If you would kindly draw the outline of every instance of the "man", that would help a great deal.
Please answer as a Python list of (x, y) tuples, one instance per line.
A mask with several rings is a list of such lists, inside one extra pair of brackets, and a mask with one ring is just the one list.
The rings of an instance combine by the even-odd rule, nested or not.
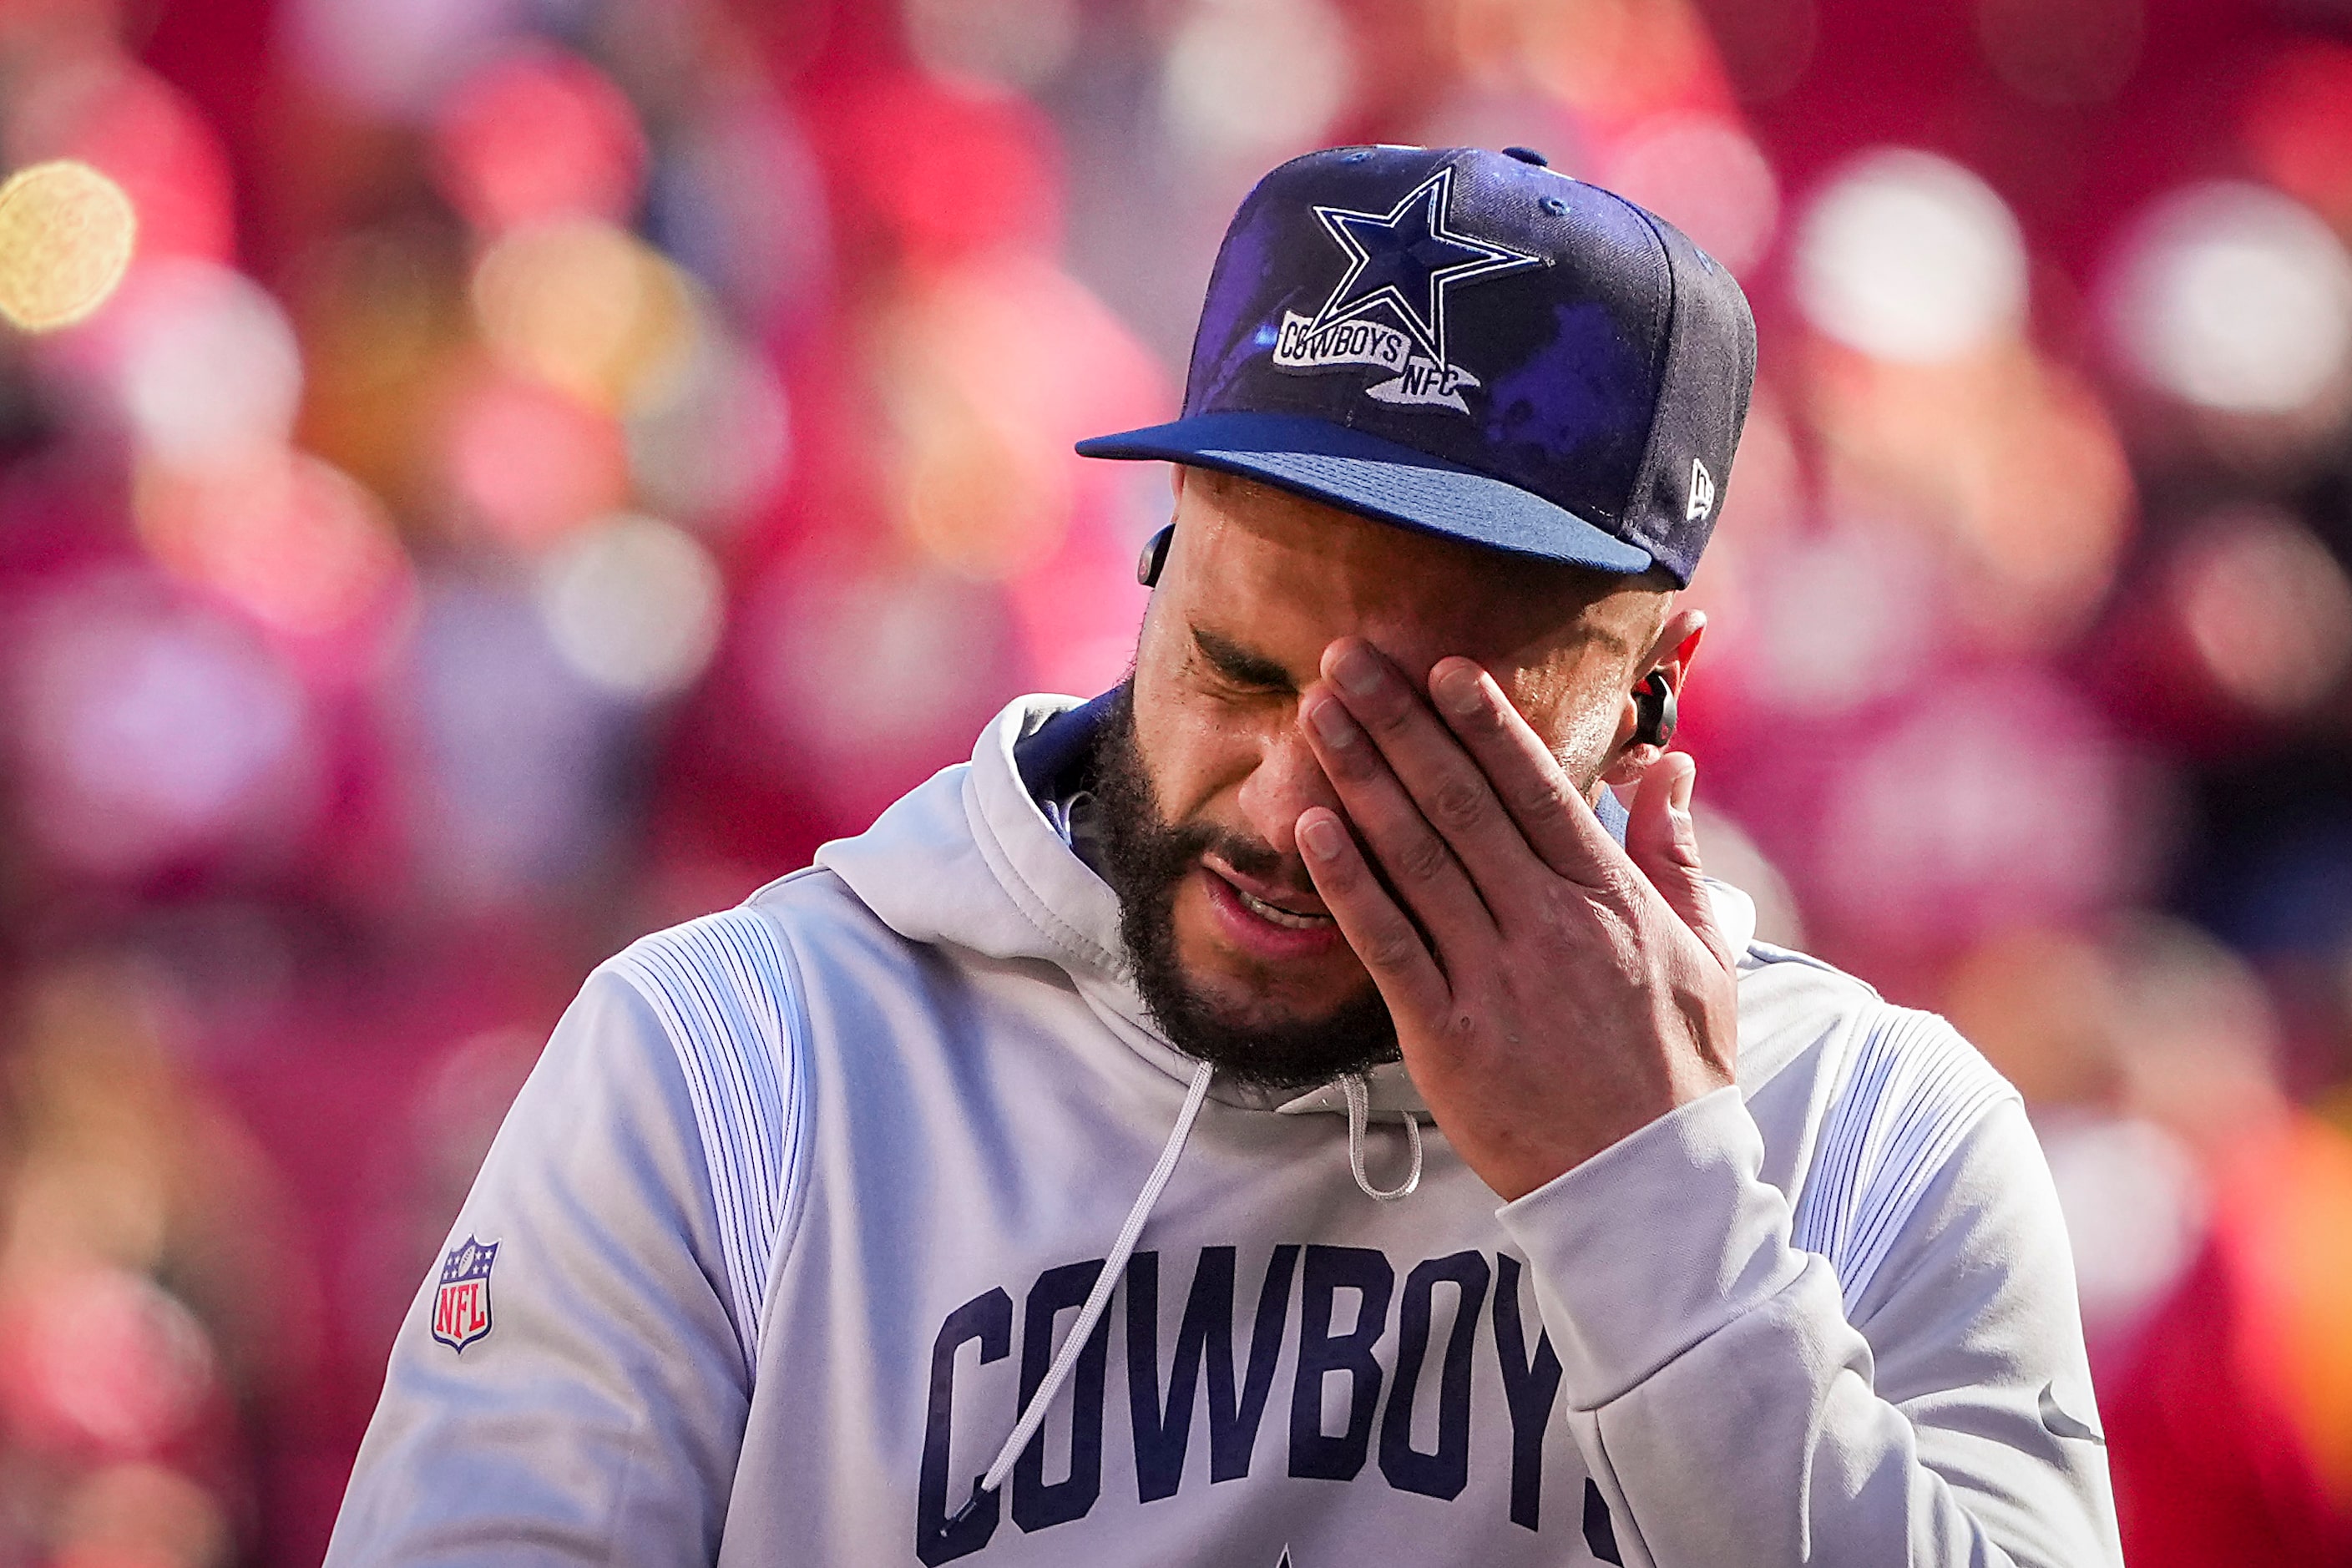
[(1703, 624), (1676, 604), (1718, 510), (1752, 376), (1753, 329), (1738, 289), (1674, 228), (1528, 153), (1383, 147), (1326, 151), (1276, 170), (1241, 207), (1210, 283), (1181, 419), (1080, 449), (1178, 463), (1174, 524), (1145, 553), (1155, 592), (1129, 681), (1095, 703), (1024, 698), (953, 767), (742, 907), (640, 942), (593, 975), (518, 1101), (403, 1332), (330, 1556), (332, 1563), (925, 1563), (1473, 1564), (2116, 1563), (2113, 1513), (2057, 1206), (2018, 1099), (1950, 1029), (1814, 961), (1752, 942), (1750, 905), (1701, 876), (1690, 831), (1691, 762), (1664, 749)]

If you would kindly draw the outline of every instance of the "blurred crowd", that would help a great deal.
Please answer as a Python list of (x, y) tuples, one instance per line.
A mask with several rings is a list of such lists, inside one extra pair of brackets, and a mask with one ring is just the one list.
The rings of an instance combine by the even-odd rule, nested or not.
[(585, 969), (637, 933), (733, 901), (950, 761), (1009, 695), (1116, 682), (1143, 604), (1131, 562), (1167, 505), (1160, 474), (1072, 458), (1073, 439), (1171, 414), (1209, 258), (1249, 181), (1286, 154), (1340, 141), (1522, 143), (1673, 218), (1744, 279), (1762, 327), (1759, 391), (1696, 598), (1714, 618), (1685, 712), (1711, 866), (1759, 896), (1765, 929), (1952, 1016), (2030, 1098), (2070, 1215), (2131, 1562), (2352, 1563), (2352, 31), (2343, 0), (0, 0), (0, 1563), (160, 1568), (315, 1562), (398, 1323), (509, 1099)]

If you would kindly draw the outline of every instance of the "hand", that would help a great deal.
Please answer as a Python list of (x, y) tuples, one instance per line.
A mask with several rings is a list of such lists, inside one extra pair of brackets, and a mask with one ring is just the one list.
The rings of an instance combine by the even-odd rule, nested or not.
[(1465, 658), (1442, 659), (1429, 674), (1430, 703), (1368, 642), (1346, 637), (1326, 648), (1321, 680), (1301, 697), (1301, 723), (1348, 816), (1314, 806), (1297, 818), (1297, 843), (1319, 895), (1386, 1001), (1413, 1082), (1465, 1161), (1507, 1201), (1524, 1195), (1674, 1109), (1732, 1082), (1738, 1034), (1734, 959), (1703, 883), (1688, 808), (1696, 769), (1687, 755), (1668, 752), (1642, 777), (1621, 849), (1544, 744), (1483, 668)]

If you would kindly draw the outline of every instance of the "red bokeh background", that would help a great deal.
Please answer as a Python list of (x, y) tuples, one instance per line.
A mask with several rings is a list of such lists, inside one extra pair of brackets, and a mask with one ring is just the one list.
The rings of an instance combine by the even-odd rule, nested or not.
[(2069, 1206), (2131, 1562), (2352, 1563), (2352, 9), (2318, 0), (20, 0), (0, 5), (0, 168), (81, 158), (131, 196), (139, 245), (122, 288), (79, 326), (0, 335), (0, 1563), (315, 1562), (399, 1319), (543, 1033), (591, 965), (638, 933), (740, 899), (945, 763), (1016, 692), (1101, 690), (1121, 674), (1142, 603), (1130, 563), (1166, 506), (1160, 474), (1072, 458), (1074, 438), (1167, 416), (1221, 225), (1255, 174), (1297, 150), (1351, 140), (1526, 143), (1677, 220), (1742, 277), (1762, 332), (1758, 405), (1696, 596), (1714, 619), (1685, 711), (1711, 865), (1759, 895), (1767, 930), (1955, 1018), (2029, 1096)]

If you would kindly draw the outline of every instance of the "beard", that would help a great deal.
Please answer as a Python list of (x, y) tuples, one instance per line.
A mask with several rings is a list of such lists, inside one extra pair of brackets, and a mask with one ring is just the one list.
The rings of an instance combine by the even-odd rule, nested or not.
[(1174, 924), (1174, 901), (1184, 881), (1212, 851), (1245, 876), (1271, 879), (1284, 867), (1284, 858), (1270, 846), (1207, 823), (1173, 826), (1164, 820), (1135, 734), (1132, 677), (1119, 687), (1096, 736), (1090, 782), (1097, 817), (1097, 870), (1115, 892), (1119, 906), (1121, 937), (1143, 1005), (1171, 1045), (1237, 1082), (1270, 1089), (1306, 1089), (1399, 1058), (1394, 1023), (1380, 995), (1366, 983), (1365, 992), (1320, 1017), (1239, 1020), (1229, 1016), (1187, 975), (1178, 953)]

